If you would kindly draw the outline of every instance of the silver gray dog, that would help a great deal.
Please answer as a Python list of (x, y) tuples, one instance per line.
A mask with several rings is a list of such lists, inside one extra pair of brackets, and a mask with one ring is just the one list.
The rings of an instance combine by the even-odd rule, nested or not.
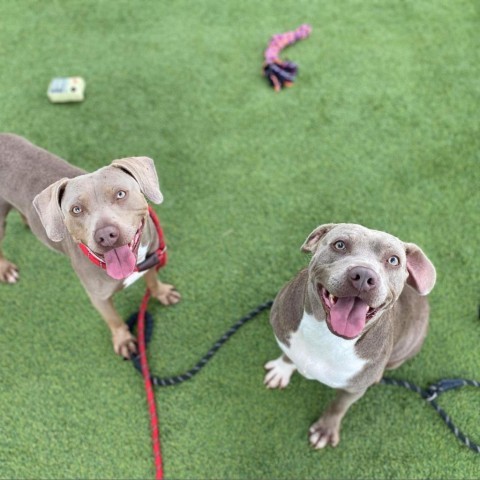
[(427, 331), (429, 312), (428, 302), (425, 296), (433, 289), (437, 274), (432, 264), (419, 247), (411, 243), (404, 243), (392, 235), (353, 224), (327, 224), (319, 227), (312, 232), (302, 246), (302, 251), (314, 253), (309, 266), (282, 289), (276, 298), (271, 313), (271, 324), (283, 355), (265, 365), (267, 372), (264, 382), (268, 388), (285, 388), (295, 370), (307, 378), (316, 380), (337, 390), (336, 397), (323, 414), (310, 428), (309, 437), (312, 447), (319, 449), (329, 445), (336, 446), (340, 439), (340, 423), (348, 408), (365, 393), (369, 386), (380, 381), (385, 369), (394, 369), (420, 351)]
[[(5, 219), (12, 208), (18, 210), (32, 231), (45, 245), (69, 257), (72, 265), (92, 302), (110, 328), (115, 352), (128, 359), (136, 350), (136, 341), (115, 309), (112, 302), (113, 294), (136, 280), (142, 273), (136, 271), (136, 266), (158, 249), (159, 239), (154, 224), (148, 213), (148, 205), (145, 196), (157, 205), (163, 201), (153, 160), (146, 157), (131, 157), (113, 161), (111, 165), (100, 169), (93, 173), (87, 173), (20, 137), (12, 134), (0, 134), (0, 243), (5, 233)], [(147, 285), (153, 296), (165, 305), (176, 304), (180, 299), (180, 295), (172, 285), (161, 283), (158, 279), (154, 267), (144, 271)], [(5, 258), (0, 249), (0, 282), (13, 284), (19, 280), (18, 267)], [(92, 257), (99, 259), (104, 268), (100, 268), (88, 259)]]

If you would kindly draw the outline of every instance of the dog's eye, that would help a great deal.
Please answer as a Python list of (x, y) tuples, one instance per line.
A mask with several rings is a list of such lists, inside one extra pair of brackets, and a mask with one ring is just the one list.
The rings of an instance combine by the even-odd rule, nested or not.
[(126, 197), (127, 193), (125, 191), (121, 190), (117, 192), (116, 197), (118, 199), (122, 199)]
[(398, 266), (400, 263), (399, 257), (395, 256), (391, 256), (388, 260), (389, 265), (394, 266)]
[(75, 215), (79, 215), (83, 211), (81, 207), (79, 206), (73, 206), (71, 210), (71, 212)]
[(346, 248), (346, 243), (340, 240), (338, 242), (337, 240), (334, 244), (335, 249), (340, 250), (345, 250)]

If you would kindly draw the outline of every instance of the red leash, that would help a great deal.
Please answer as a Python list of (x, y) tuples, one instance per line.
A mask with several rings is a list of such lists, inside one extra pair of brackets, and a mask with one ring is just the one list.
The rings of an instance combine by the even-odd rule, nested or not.
[(163, 471), (161, 449), (160, 445), (159, 424), (156, 408), (155, 397), (150, 374), (146, 351), (145, 332), (145, 315), (151, 292), (147, 289), (142, 301), (138, 317), (137, 333), (139, 350), (139, 354), (147, 401), (150, 418), (152, 443), (155, 467), (155, 480), (163, 480)]
[[(157, 416), (155, 397), (148, 362), (146, 349), (145, 330), (145, 316), (151, 292), (147, 289), (143, 298), (138, 315), (137, 333), (139, 350), (139, 357), (146, 395), (150, 419), (152, 444), (155, 468), (155, 480), (163, 480), (163, 471), (158, 414)], [(162, 230), (158, 218), (153, 209), (149, 206), (149, 214), (156, 228), (160, 244), (156, 254), (157, 263), (155, 267), (157, 271), (166, 264), (167, 259), (166, 252), (166, 247)]]

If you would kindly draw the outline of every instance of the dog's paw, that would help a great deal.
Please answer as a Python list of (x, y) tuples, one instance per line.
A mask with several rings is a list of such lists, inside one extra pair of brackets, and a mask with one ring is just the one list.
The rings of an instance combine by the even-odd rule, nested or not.
[(135, 338), (131, 333), (125, 325), (125, 328), (119, 328), (113, 335), (113, 344), (115, 353), (119, 355), (128, 360), (132, 358), (137, 352), (137, 342)]
[(289, 383), (290, 379), (296, 368), (293, 363), (290, 363), (284, 360), (283, 355), (277, 359), (267, 362), (264, 367), (267, 371), (265, 376), (264, 383), (267, 388), (271, 389), (278, 388), (282, 389), (286, 387)]
[(309, 428), (309, 441), (313, 448), (317, 449), (321, 449), (329, 445), (336, 447), (340, 440), (340, 432), (339, 423), (335, 417), (324, 415)]
[(161, 303), (166, 306), (174, 305), (178, 303), (181, 299), (181, 294), (177, 291), (173, 285), (165, 284), (159, 282), (158, 287), (155, 292), (152, 292), (152, 295)]
[(19, 272), (18, 267), (4, 258), (0, 258), (0, 282), (12, 284), (16, 283), (19, 279)]

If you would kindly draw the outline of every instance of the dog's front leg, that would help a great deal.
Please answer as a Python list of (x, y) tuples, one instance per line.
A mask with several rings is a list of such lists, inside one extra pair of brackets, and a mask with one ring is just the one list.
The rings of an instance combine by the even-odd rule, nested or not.
[(344, 390), (337, 390), (337, 394), (335, 398), (317, 422), (312, 425), (309, 431), (309, 439), (312, 446), (317, 449), (323, 448), (329, 444), (336, 447), (340, 440), (340, 425), (342, 419), (351, 405), (365, 394), (366, 389), (356, 392), (348, 392)]
[(106, 322), (112, 334), (113, 345), (115, 353), (129, 360), (133, 354), (137, 353), (136, 339), (131, 333), (126, 325), (113, 306), (112, 298), (102, 299), (94, 296), (90, 296), (92, 303)]
[(152, 296), (162, 303), (163, 305), (167, 306), (176, 304), (180, 301), (181, 297), (180, 293), (176, 290), (174, 286), (160, 282), (157, 276), (157, 272), (155, 268), (152, 268), (147, 271), (145, 275), (145, 279), (147, 287), (150, 291)]

